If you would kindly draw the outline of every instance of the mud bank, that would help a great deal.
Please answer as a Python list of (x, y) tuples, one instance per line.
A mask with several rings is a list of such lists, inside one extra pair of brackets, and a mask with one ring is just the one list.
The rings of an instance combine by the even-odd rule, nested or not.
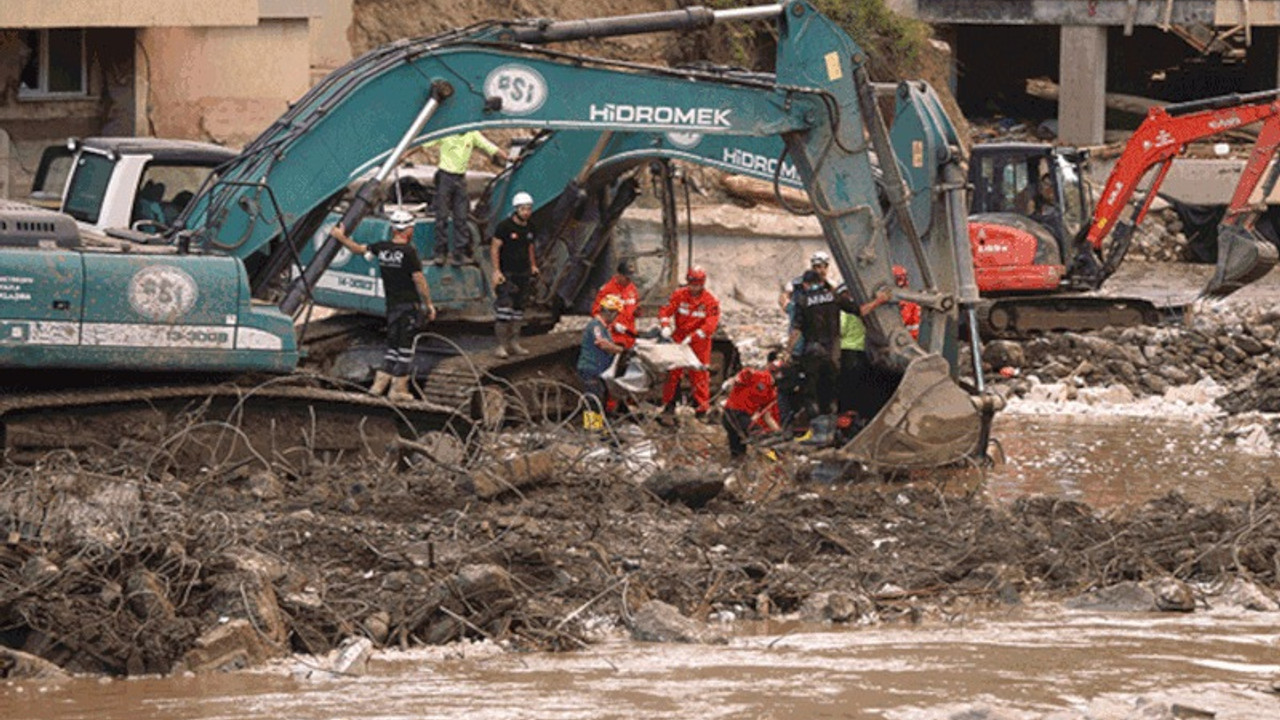
[(72, 671), (115, 675), (236, 669), (289, 652), (322, 655), (352, 636), (369, 638), (375, 646), (404, 648), (474, 638), (523, 649), (566, 650), (585, 647), (604, 629), (676, 628), (669, 639), (705, 639), (680, 628), (714, 617), (752, 619), (795, 613), (821, 622), (904, 623), (955, 608), (1074, 597), (1092, 589), (1128, 584), (1127, 602), (1187, 612), (1211, 602), (1203, 588), (1247, 577), (1260, 602), (1270, 602), (1280, 586), (1280, 493), (1266, 485), (1247, 501), (1199, 508), (1172, 494), (1120, 516), (1054, 497), (1025, 498), (1002, 506), (950, 476), (925, 473), (881, 483), (827, 484), (806, 481), (808, 460), (796, 455), (729, 468), (718, 429), (691, 422), (680, 434), (649, 426), (626, 428), (621, 449), (605, 448), (566, 425), (546, 426), (486, 438), (476, 457), (456, 465), (418, 458), (402, 467), (252, 464), (175, 475), (136, 448), (82, 455), (58, 454), (37, 468), (3, 468), (0, 486), (0, 642)]

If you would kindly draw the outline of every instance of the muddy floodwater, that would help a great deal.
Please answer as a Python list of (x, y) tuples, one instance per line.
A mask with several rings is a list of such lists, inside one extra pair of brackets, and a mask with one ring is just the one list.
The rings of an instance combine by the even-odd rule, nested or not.
[(502, 655), (472, 647), (425, 655), (388, 653), (372, 663), (367, 677), (299, 681), (287, 666), (247, 674), (124, 681), (77, 680), (44, 689), (32, 686), (0, 688), (0, 706), (6, 718), (85, 720), (292, 718), (298, 720), (345, 718), (680, 718), (945, 718), (973, 707), (999, 707), (1030, 719), (1065, 710), (1117, 711), (1103, 717), (1136, 717), (1136, 702), (1160, 702), (1216, 712), (1218, 720), (1280, 717), (1280, 699), (1265, 690), (1280, 669), (1274, 617), (1258, 613), (1102, 616), (1045, 609), (932, 623), (835, 631), (776, 625), (736, 636), (726, 647), (609, 642), (575, 654)]
[(997, 417), (993, 433), (1006, 460), (987, 471), (986, 491), (999, 501), (1029, 494), (1047, 494), (1084, 502), (1100, 509), (1136, 504), (1177, 490), (1195, 504), (1209, 504), (1222, 499), (1244, 499), (1267, 478), (1280, 478), (1280, 455), (1252, 455), (1238, 451), (1230, 441), (1222, 439), (1197, 419), (1165, 419), (1104, 416), (1093, 418), (1004, 414)]
[[(297, 659), (242, 674), (113, 680), (77, 679), (49, 684), (34, 682), (0, 685), (0, 719), (91, 720), (289, 718), (293, 719), (380, 718), (882, 718), (892, 720), (951, 718), (977, 708), (999, 709), (1008, 718), (1082, 717), (1137, 718), (1150, 703), (1181, 706), (1179, 717), (1210, 717), (1185, 712), (1211, 711), (1218, 720), (1280, 718), (1280, 697), (1270, 690), (1280, 673), (1280, 614), (1207, 607), (1190, 614), (1102, 613), (1065, 610), (1056, 605), (1014, 606), (1004, 610), (926, 616), (922, 622), (833, 628), (782, 622), (730, 625), (727, 645), (644, 644), (619, 638), (570, 654), (504, 653), (480, 644), (376, 655), (366, 676), (303, 679), (304, 663)], [(1194, 422), (1117, 418), (1090, 419), (1008, 415), (1000, 417), (995, 433), (1008, 459), (985, 473), (985, 492), (1002, 502), (1026, 494), (1053, 494), (1105, 508), (1132, 505), (1177, 489), (1197, 504), (1245, 496), (1280, 468), (1280, 457), (1244, 455)]]

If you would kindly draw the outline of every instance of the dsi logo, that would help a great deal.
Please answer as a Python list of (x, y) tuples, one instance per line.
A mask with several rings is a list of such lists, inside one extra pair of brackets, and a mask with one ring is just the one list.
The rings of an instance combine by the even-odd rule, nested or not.
[(509, 64), (500, 66), (490, 72), (484, 83), (484, 92), (487, 97), (497, 97), (502, 99), (501, 112), (511, 115), (524, 115), (537, 111), (544, 103), (548, 95), (546, 81), (535, 69), (522, 65)]

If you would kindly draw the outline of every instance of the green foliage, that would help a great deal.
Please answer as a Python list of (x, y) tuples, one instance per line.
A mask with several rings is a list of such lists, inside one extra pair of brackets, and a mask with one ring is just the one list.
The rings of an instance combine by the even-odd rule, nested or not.
[[(922, 69), (924, 50), (932, 30), (926, 23), (891, 11), (884, 0), (810, 0), (818, 10), (842, 27), (869, 56), (872, 79), (886, 81), (919, 75)], [(772, 27), (763, 23), (735, 24), (724, 27), (724, 32), (716, 34), (716, 41), (701, 48), (705, 59), (752, 67), (762, 48), (773, 45)], [(737, 8), (759, 4), (750, 0), (705, 0), (704, 4), (715, 9)]]

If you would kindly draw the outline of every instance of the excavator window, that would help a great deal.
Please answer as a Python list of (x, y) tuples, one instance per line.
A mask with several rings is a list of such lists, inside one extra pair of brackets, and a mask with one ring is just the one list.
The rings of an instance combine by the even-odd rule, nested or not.
[(106, 155), (93, 152), (84, 152), (79, 156), (71, 184), (67, 189), (63, 207), (63, 211), (81, 222), (92, 224), (97, 223), (100, 216), (107, 186), (111, 178), (116, 161)]
[(143, 220), (155, 222), (165, 226), (171, 226), (185, 205), (212, 171), (212, 167), (187, 164), (173, 164), (149, 163), (144, 169), (131, 218), (130, 224)]

